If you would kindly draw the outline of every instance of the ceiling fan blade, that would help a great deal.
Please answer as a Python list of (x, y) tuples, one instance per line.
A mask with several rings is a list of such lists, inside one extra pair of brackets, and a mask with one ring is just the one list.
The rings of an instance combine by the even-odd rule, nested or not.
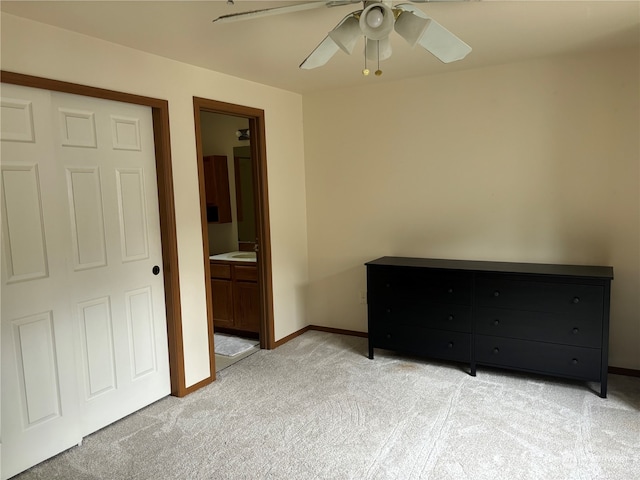
[(268, 16), (284, 14), (330, 6), (329, 4), (335, 2), (317, 1), (312, 1), (293, 5), (257, 10), (235, 13), (220, 16), (212, 21), (215, 23), (226, 23), (245, 20), (253, 19)]
[(441, 25), (432, 19), (429, 19), (429, 24), (425, 32), (418, 43), (444, 63), (450, 63), (464, 58), (472, 51), (471, 47)]
[(335, 0), (331, 1), (327, 1), (326, 3), (327, 7), (332, 7), (348, 5), (356, 3), (360, 3), (363, 1), (361, 0)]
[[(353, 14), (358, 14), (362, 11), (358, 11), (347, 14), (314, 50), (302, 63), (298, 68), (305, 69), (311, 69), (319, 67), (327, 63), (335, 54), (340, 49), (344, 50), (346, 54), (351, 54), (356, 41), (362, 34), (358, 25), (358, 21)], [(356, 3), (351, 0), (345, 0), (351, 3)], [(353, 23), (355, 21), (355, 28)]]
[(444, 63), (450, 63), (462, 59), (472, 51), (471, 47), (459, 38), (419, 9), (410, 4), (400, 4), (395, 7), (402, 10), (409, 11), (423, 18), (427, 19), (429, 23), (424, 33), (418, 41), (418, 44), (427, 50)]
[(299, 66), (300, 69), (313, 69), (325, 65), (340, 49), (336, 43), (328, 36), (327, 36)]

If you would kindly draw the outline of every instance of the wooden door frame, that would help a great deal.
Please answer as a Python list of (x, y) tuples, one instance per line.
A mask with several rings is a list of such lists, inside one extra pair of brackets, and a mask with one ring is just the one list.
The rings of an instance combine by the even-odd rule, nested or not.
[(205, 286), (207, 298), (207, 314), (210, 339), (210, 361), (213, 380), (215, 377), (215, 354), (213, 340), (213, 315), (209, 266), (208, 227), (206, 215), (206, 202), (203, 165), (200, 160), (203, 156), (201, 124), (200, 116), (202, 112), (214, 113), (248, 119), (251, 138), (250, 144), (254, 177), (254, 199), (256, 211), (256, 230), (259, 251), (257, 257), (259, 294), (260, 298), (260, 347), (264, 349), (275, 349), (273, 302), (273, 295), (269, 213), (264, 110), (198, 97), (193, 97), (196, 144), (200, 194), (203, 247), (203, 258), (205, 269)]
[(185, 382), (183, 339), (178, 262), (178, 254), (170, 141), (168, 102), (164, 100), (45, 78), (5, 71), (0, 71), (0, 81), (4, 83), (127, 103), (151, 107), (152, 113), (156, 166), (156, 176), (158, 196), (164, 284), (171, 390), (172, 395), (182, 397), (196, 389), (196, 385), (187, 388)]

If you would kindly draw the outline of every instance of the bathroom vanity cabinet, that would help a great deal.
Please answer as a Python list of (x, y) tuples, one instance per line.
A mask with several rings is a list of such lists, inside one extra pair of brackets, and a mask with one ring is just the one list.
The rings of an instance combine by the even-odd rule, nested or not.
[(257, 271), (257, 265), (241, 262), (210, 260), (211, 285), (214, 321), (214, 327), (219, 327), (246, 332), (259, 333), (259, 314), (260, 310)]
[(600, 396), (606, 397), (607, 384), (610, 286), (614, 270), (607, 266), (577, 266), (384, 257), (367, 263), (369, 350), (369, 357), (373, 359), (375, 347), (411, 354), (469, 363), (471, 375), (475, 376), (477, 364), (574, 379), (600, 382)]

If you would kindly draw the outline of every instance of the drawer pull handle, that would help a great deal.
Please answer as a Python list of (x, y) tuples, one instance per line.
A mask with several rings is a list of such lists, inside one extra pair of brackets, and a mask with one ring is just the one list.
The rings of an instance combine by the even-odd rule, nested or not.
[(499, 319), (495, 319), (493, 323), (495, 326), (498, 326), (500, 322), (499, 323)]
[(391, 313), (391, 308), (387, 308), (386, 311), (386, 313), (389, 313), (387, 314)]
[(498, 354), (499, 352), (499, 348), (497, 347), (496, 346), (493, 350), (493, 354)]
[(453, 314), (449, 314), (448, 316), (448, 320), (451, 321), (453, 321), (455, 317), (454, 316)]
[(577, 365), (579, 363), (577, 358), (573, 358), (572, 360), (572, 364), (575, 365)]
[(385, 285), (388, 289), (391, 285), (391, 283), (386, 283)]
[(576, 297), (573, 298), (573, 302), (574, 304), (578, 304), (580, 302), (580, 298), (576, 296)]
[(449, 342), (448, 344), (448, 348), (450, 349), (453, 348), (454, 344), (453, 342)]
[(454, 289), (452, 288), (448, 288), (447, 292), (448, 294), (452, 294), (454, 291)]
[(579, 329), (577, 328), (573, 328), (572, 332), (574, 333), (572, 334), (575, 334), (579, 333)]
[(498, 290), (495, 290), (493, 294), (494, 297), (499, 297), (500, 293)]
[(386, 336), (387, 339), (391, 339), (392, 338), (392, 334), (391, 333), (387, 333)]

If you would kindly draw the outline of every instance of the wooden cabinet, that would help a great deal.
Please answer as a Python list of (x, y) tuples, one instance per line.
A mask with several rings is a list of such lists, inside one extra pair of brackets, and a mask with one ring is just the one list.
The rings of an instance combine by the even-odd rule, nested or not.
[(237, 281), (233, 285), (234, 307), (234, 327), (240, 330), (259, 333), (259, 292), (257, 282)]
[(613, 278), (613, 267), (549, 265), (384, 257), (367, 263), (369, 342), (369, 357), (373, 358), (374, 348), (383, 348), (419, 355), (469, 363), (471, 374), (475, 376), (477, 364), (582, 380), (600, 382), (602, 398), (606, 397), (607, 383), (610, 282)]
[(215, 155), (203, 157), (207, 214), (207, 219), (208, 223), (228, 223), (232, 221), (228, 169), (226, 156)]
[(216, 260), (210, 262), (213, 314), (215, 327), (254, 333), (260, 333), (260, 311), (259, 292), (257, 280), (257, 266), (236, 262), (225, 262)]
[(210, 263), (211, 286), (212, 296), (212, 305), (214, 321), (214, 326), (232, 328), (234, 319), (233, 308), (233, 297), (231, 275), (232, 268), (230, 264)]

